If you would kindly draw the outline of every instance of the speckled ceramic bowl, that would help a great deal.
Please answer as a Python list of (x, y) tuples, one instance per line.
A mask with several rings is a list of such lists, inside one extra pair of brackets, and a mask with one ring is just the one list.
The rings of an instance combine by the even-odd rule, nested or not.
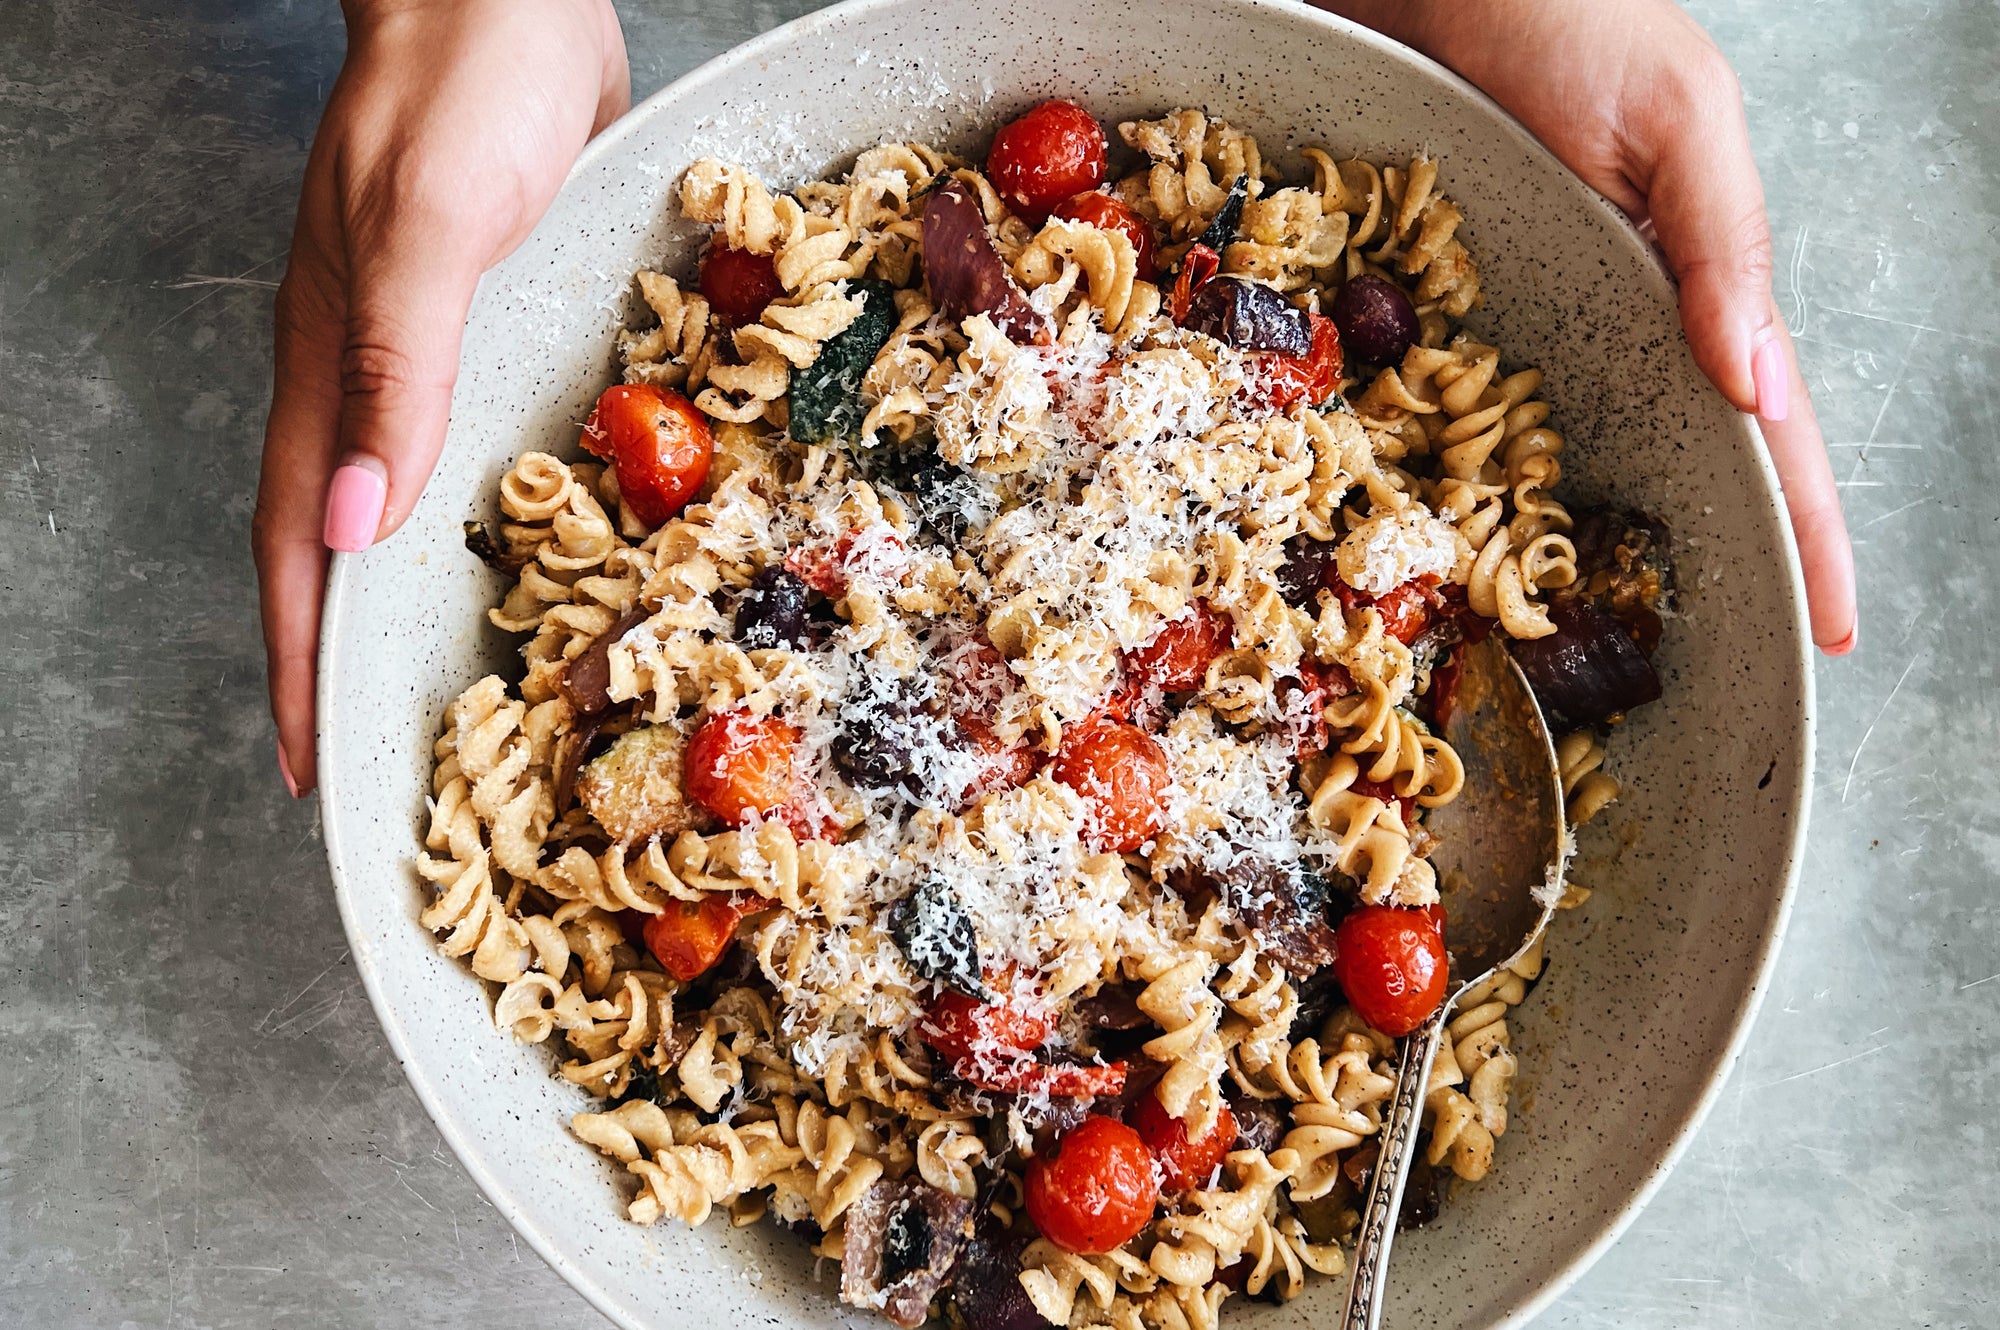
[[(322, 640), (320, 774), (327, 848), (356, 959), (395, 1050), (441, 1130), (494, 1204), (591, 1301), (626, 1327), (879, 1324), (840, 1305), (796, 1240), (767, 1228), (642, 1229), (624, 1221), (616, 1174), (565, 1130), (581, 1096), (552, 1077), (548, 1050), (517, 1046), (490, 1024), (490, 996), (462, 965), (443, 959), (415, 920), (424, 896), (410, 863), (420, 839), (432, 745), (448, 700), (487, 669), (507, 669), (511, 644), (484, 623), (502, 585), (462, 548), (460, 523), (494, 513), (496, 478), (524, 449), (570, 449), (588, 404), (613, 375), (612, 332), (631, 305), (630, 273), (643, 265), (691, 270), (697, 238), (668, 202), (683, 167), (702, 154), (739, 159), (788, 185), (821, 174), (886, 136), (975, 145), (1003, 118), (1050, 94), (1078, 99), (1107, 123), (1194, 104), (1254, 131), (1270, 153), (1309, 144), (1385, 158), (1434, 153), (1483, 271), (1488, 303), (1473, 322), (1516, 362), (1543, 366), (1576, 495), (1614, 498), (1664, 515), (1678, 536), (1683, 607), (1662, 648), (1667, 697), (1620, 732), (1613, 758), (1627, 795), (1585, 838), (1575, 871), (1598, 895), (1555, 929), (1550, 975), (1517, 1016), (1521, 1096), (1490, 1180), (1460, 1190), (1440, 1223), (1399, 1241), (1389, 1325), (1459, 1330), (1524, 1322), (1616, 1236), (1671, 1165), (1719, 1086), (1763, 989), (1799, 860), (1809, 779), (1811, 697), (1801, 583), (1774, 476), (1749, 425), (1702, 381), (1678, 333), (1672, 287), (1638, 235), (1492, 103), (1425, 59), (1304, 6), (1236, 0), (1182, 0), (1136, 8), (1117, 0), (857, 0), (772, 31), (662, 91), (591, 145), (544, 223), (482, 286), (468, 330), (449, 446), (417, 514), (391, 542), (335, 563)], [(1342, 1293), (1327, 1279), (1289, 1306), (1230, 1305), (1228, 1324), (1250, 1330), (1324, 1324)]]

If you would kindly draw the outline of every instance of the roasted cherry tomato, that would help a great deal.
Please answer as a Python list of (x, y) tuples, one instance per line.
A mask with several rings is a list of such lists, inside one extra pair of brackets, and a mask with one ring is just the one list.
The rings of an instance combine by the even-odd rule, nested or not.
[(799, 790), (793, 760), (802, 735), (794, 726), (774, 715), (759, 716), (744, 709), (710, 716), (695, 733), (686, 751), (683, 783), (688, 796), (728, 823), (739, 826), (753, 815), (769, 814), (786, 806)]
[(1196, 601), (1187, 614), (1164, 625), (1147, 644), (1128, 654), (1124, 662), (1129, 680), (1142, 688), (1156, 687), (1163, 692), (1182, 691), (1200, 686), (1211, 663), (1229, 649), (1233, 641), (1233, 626), (1229, 617), (1215, 613), (1205, 601)]
[(984, 1003), (954, 989), (946, 989), (930, 1004), (917, 1032), (927, 1043), (955, 1060), (990, 1060), (1033, 1051), (1046, 1041), (1057, 1023), (1054, 1011), (1044, 1004), (1018, 999)]
[(1050, 770), (1053, 778), (1078, 793), (1090, 809), (1090, 837), (1101, 850), (1122, 853), (1138, 849), (1158, 831), (1164, 816), (1163, 800), (1170, 778), (1164, 751), (1153, 738), (1135, 725), (1105, 718), (1082, 721), (1067, 728)]
[(1348, 788), (1363, 796), (1377, 799), (1386, 804), (1393, 803), (1399, 805), (1404, 823), (1408, 826), (1413, 824), (1417, 805), (1415, 797), (1398, 794), (1390, 782), (1356, 779)]
[(1381, 616), (1385, 632), (1407, 645), (1413, 643), (1432, 622), (1432, 609), (1427, 588), (1416, 581), (1405, 582), (1378, 596), (1369, 595), (1348, 585), (1335, 576), (1330, 585), (1343, 606), (1350, 610), (1373, 606)]
[(1340, 379), (1343, 357), (1338, 331), (1331, 320), (1318, 314), (1309, 315), (1312, 341), (1309, 355), (1303, 358), (1271, 352), (1255, 353), (1256, 375), (1251, 392), (1257, 404), (1275, 412), (1287, 411), (1302, 399), (1309, 405), (1318, 405), (1331, 396)]
[(1135, 1130), (1111, 1118), (1091, 1114), (1057, 1141), (1054, 1155), (1032, 1159), (1026, 1169), (1025, 1200), (1026, 1211), (1044, 1235), (1062, 1249), (1081, 1254), (1101, 1254), (1113, 1251), (1138, 1234), (1152, 1218), (1160, 1190), (1152, 1154)]
[(1158, 276), (1155, 261), (1156, 238), (1152, 226), (1126, 203), (1106, 193), (1093, 191), (1072, 196), (1054, 209), (1052, 216), (1065, 220), (1082, 222), (1106, 231), (1116, 230), (1123, 233), (1133, 245), (1137, 267), (1137, 279), (1151, 282)]
[(1439, 920), (1423, 910), (1376, 905), (1357, 907), (1337, 925), (1334, 974), (1354, 1012), (1371, 1027), (1397, 1038), (1414, 1031), (1437, 1010), (1446, 993), (1448, 962)]
[(1184, 324), (1191, 308), (1194, 293), (1219, 270), (1221, 259), (1216, 250), (1197, 242), (1184, 253), (1172, 290), (1168, 293), (1167, 305), (1170, 316), (1176, 324)]
[(733, 327), (756, 322), (769, 304), (785, 293), (775, 270), (773, 257), (731, 247), (718, 239), (710, 244), (701, 261), (698, 288), (721, 321)]
[(1040, 766), (1040, 758), (1031, 746), (1019, 743), (1008, 745), (1001, 740), (987, 721), (975, 716), (958, 717), (957, 723), (981, 761), (981, 773), (967, 794), (968, 798), (995, 791), (1018, 788), (1033, 779)]
[(1068, 101), (1052, 100), (1041, 103), (996, 132), (987, 161), (987, 176), (1009, 209), (1032, 225), (1039, 226), (1059, 204), (1075, 195), (1096, 189), (1106, 179), (1107, 143), (1101, 127), (1086, 110)]
[(634, 513), (649, 526), (658, 527), (680, 512), (697, 493), (707, 477), (713, 453), (713, 439), (708, 420), (695, 405), (676, 392), (648, 384), (620, 384), (603, 392), (583, 429), (582, 444), (589, 452), (613, 462), (621, 494)]
[(954, 1068), (961, 1077), (983, 1089), (996, 1092), (1072, 1098), (1091, 1098), (1118, 1094), (1124, 1089), (1129, 1067), (1123, 1061), (1106, 1064), (1047, 1064), (1023, 1057), (984, 1064), (968, 1061), (957, 1063)]
[(1153, 1092), (1142, 1095), (1131, 1113), (1131, 1123), (1159, 1163), (1165, 1192), (1173, 1193), (1201, 1186), (1215, 1173), (1237, 1138), (1237, 1127), (1234, 1114), (1226, 1103), (1221, 1106), (1217, 1119), (1206, 1134), (1191, 1140), (1187, 1134), (1187, 1122), (1171, 1115)]
[(683, 982), (691, 981), (712, 967), (727, 950), (739, 921), (754, 909), (758, 899), (752, 893), (718, 893), (704, 896), (699, 902), (669, 900), (662, 914), (647, 917), (642, 930), (647, 948), (671, 976)]

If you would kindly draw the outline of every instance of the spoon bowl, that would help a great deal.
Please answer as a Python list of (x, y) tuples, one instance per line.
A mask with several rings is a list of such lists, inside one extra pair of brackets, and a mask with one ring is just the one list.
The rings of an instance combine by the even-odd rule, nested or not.
[(1375, 1330), (1379, 1326), (1395, 1221), (1414, 1154), (1422, 1101), (1444, 1033), (1461, 996), (1519, 958), (1539, 942), (1561, 898), (1571, 839), (1566, 821), (1560, 770), (1549, 728), (1524, 674), (1495, 636), (1458, 648), (1459, 680), (1441, 732), (1464, 766), (1464, 783), (1456, 799), (1432, 812), (1426, 825), (1443, 842), (1431, 856), (1444, 906), (1451, 986), (1435, 1014), (1403, 1040), (1396, 1089), (1381, 1129), (1377, 1159), (1355, 1243), (1353, 1267), (1339, 1330)]

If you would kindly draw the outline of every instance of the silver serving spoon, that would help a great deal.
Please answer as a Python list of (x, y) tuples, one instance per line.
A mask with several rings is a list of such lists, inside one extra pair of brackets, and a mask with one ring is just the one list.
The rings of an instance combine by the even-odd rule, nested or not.
[(1463, 761), (1466, 781), (1457, 799), (1430, 814), (1427, 824), (1443, 843), (1433, 856), (1447, 915), (1447, 948), (1455, 985), (1435, 1015), (1403, 1040), (1396, 1089), (1378, 1137), (1379, 1151), (1356, 1238), (1352, 1274), (1338, 1330), (1375, 1330), (1380, 1324), (1390, 1250), (1418, 1133), (1422, 1098), (1447, 1025), (1461, 996), (1522, 956), (1541, 938), (1562, 892), (1569, 842), (1559, 770), (1551, 736), (1524, 675), (1494, 636), (1463, 651), (1463, 671), (1445, 737)]

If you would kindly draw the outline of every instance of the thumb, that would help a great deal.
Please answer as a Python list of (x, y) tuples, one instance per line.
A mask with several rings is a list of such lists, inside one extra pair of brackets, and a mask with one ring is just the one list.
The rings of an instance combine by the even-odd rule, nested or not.
[[(1752, 153), (1737, 78), (1719, 53), (1707, 58), (1688, 60), (1674, 70), (1668, 95), (1652, 94), (1644, 114), (1652, 120), (1646, 137), (1655, 149), (1648, 180), (1643, 181), (1648, 218), (1669, 266), (1679, 281), (1682, 322), (1693, 355), (1705, 374), (1740, 411), (1758, 412), (1760, 384), (1770, 394), (1770, 366), (1758, 362), (1780, 354), (1771, 293), (1772, 254), (1763, 194)], [(1781, 400), (1760, 404), (1783, 416)]]
[[(323, 538), (330, 549), (357, 552), (392, 534), (412, 511), (443, 447), (467, 312), (483, 266), (472, 254), (401, 241), (353, 255), (341, 362), (340, 457), (327, 494)], [(402, 236), (438, 234), (429, 227), (402, 227)]]

